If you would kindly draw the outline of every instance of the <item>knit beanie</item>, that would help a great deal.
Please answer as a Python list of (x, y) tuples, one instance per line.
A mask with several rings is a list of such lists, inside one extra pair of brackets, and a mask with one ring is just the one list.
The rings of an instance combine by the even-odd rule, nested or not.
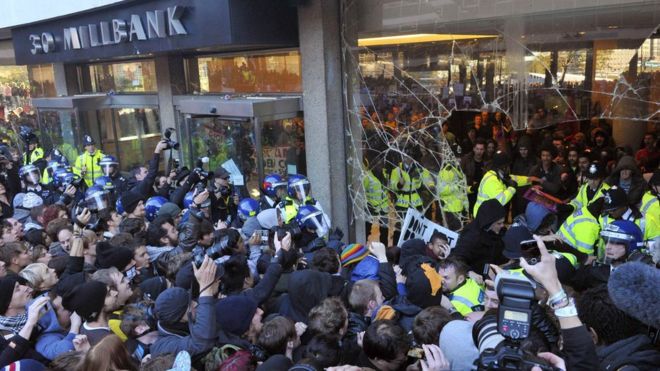
[(243, 295), (233, 295), (220, 300), (216, 304), (216, 321), (219, 331), (223, 331), (235, 335), (240, 336), (247, 332), (250, 326), (253, 317), (257, 309), (257, 303), (250, 297)]
[(144, 297), (149, 299), (155, 301), (161, 293), (167, 289), (167, 280), (161, 276), (157, 276), (148, 279), (140, 283), (139, 287)]
[(96, 281), (88, 281), (76, 287), (63, 298), (62, 305), (68, 310), (72, 312), (74, 311), (86, 321), (90, 321), (96, 320), (103, 309), (107, 292), (107, 287), (104, 283)]
[(123, 271), (133, 258), (133, 253), (127, 247), (119, 246), (114, 246), (105, 240), (97, 244), (97, 251), (96, 264), (99, 269), (114, 267), (118, 269), (121, 273)]
[(170, 202), (166, 202), (168, 203), (163, 204), (159, 210), (157, 214), (158, 217), (165, 216), (169, 217), (173, 219), (177, 217), (180, 214), (181, 210), (177, 204)]
[(411, 303), (423, 308), (440, 305), (442, 294), (441, 288), (442, 286), (442, 278), (437, 271), (431, 264), (425, 262), (420, 264), (418, 269), (411, 269), (408, 274), (405, 285), (407, 293), (407, 297)]
[(368, 250), (365, 245), (355, 243), (346, 245), (342, 251), (340, 255), (341, 266), (345, 268), (351, 265), (358, 263), (368, 255)]
[(24, 197), (22, 204), (23, 208), (28, 209), (28, 210), (36, 207), (41, 206), (44, 204), (43, 200), (40, 196), (35, 193), (31, 192), (27, 192)]
[(0, 279), (0, 316), (4, 315), (8, 309), (11, 301), (17, 280), (17, 276), (7, 276)]
[(128, 214), (132, 213), (138, 205), (139, 201), (144, 200), (144, 197), (140, 194), (136, 192), (132, 191), (126, 191), (122, 196), (120, 200), (124, 211)]
[(187, 290), (177, 287), (173, 287), (167, 289), (160, 294), (156, 300), (155, 305), (155, 315), (159, 321), (165, 324), (173, 324), (181, 320), (186, 313), (189, 305), (190, 296)]

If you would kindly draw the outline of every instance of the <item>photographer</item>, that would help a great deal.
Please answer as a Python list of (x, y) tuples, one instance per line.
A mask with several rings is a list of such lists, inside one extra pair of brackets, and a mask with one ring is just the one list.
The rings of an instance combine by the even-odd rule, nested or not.
[(145, 167), (141, 166), (134, 168), (133, 173), (133, 177), (128, 182), (128, 187), (130, 191), (140, 194), (145, 199), (149, 198), (154, 193), (153, 186), (157, 176), (161, 152), (169, 148), (169, 144), (167, 140), (163, 139), (155, 146), (153, 158), (149, 162), (149, 166), (148, 171)]
[(213, 174), (212, 178), (213, 182), (212, 187), (213, 191), (210, 198), (211, 202), (212, 220), (217, 221), (215, 220), (223, 221), (232, 225), (237, 221), (237, 207), (240, 197), (233, 185), (230, 182), (230, 175), (228, 171), (221, 166), (219, 166)]

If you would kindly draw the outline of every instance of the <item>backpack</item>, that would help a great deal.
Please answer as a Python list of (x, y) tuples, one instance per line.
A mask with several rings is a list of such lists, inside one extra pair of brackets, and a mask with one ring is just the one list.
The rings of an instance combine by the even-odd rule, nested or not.
[(250, 352), (234, 345), (228, 344), (221, 347), (214, 347), (203, 359), (205, 370), (231, 371), (248, 370), (252, 370), (256, 369), (256, 363), (254, 358)]

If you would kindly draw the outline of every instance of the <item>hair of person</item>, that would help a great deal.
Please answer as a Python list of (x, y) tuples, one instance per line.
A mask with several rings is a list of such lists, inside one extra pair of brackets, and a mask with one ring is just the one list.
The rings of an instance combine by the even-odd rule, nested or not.
[(486, 144), (486, 140), (483, 138), (480, 137), (476, 138), (474, 145), (476, 147), (478, 145), (483, 145), (485, 148)]
[(376, 294), (375, 290), (378, 285), (376, 281), (367, 279), (363, 279), (356, 282), (353, 286), (349, 295), (348, 302), (350, 307), (352, 311), (362, 315), (367, 309), (370, 301), (376, 299)]
[(588, 327), (592, 328), (598, 336), (598, 341), (600, 344), (609, 345), (618, 341), (635, 335), (640, 333), (641, 324), (636, 320), (617, 308), (612, 301), (609, 295), (608, 289), (606, 285), (602, 285), (585, 291), (576, 299), (576, 306), (580, 320)]
[(168, 223), (174, 226), (174, 221), (168, 216), (163, 215), (158, 217), (152, 222), (149, 225), (147, 232), (147, 241), (148, 245), (153, 246), (162, 246), (160, 239), (167, 236), (167, 231), (162, 227)]
[(131, 166), (130, 171), (131, 177), (135, 178), (140, 172), (142, 168), (146, 168), (145, 167), (143, 164), (137, 163)]
[(111, 267), (109, 268), (99, 269), (91, 275), (91, 280), (101, 282), (107, 286), (112, 289), (117, 290), (116, 284), (112, 277), (114, 275), (118, 274), (123, 276), (121, 272), (115, 267)]
[(135, 338), (134, 330), (141, 324), (147, 324), (148, 318), (149, 318), (147, 310), (148, 306), (143, 303), (127, 304), (122, 311), (121, 317), (120, 328), (123, 333), (130, 338)]
[(52, 221), (57, 219), (61, 211), (67, 212), (67, 210), (65, 206), (57, 204), (53, 204), (46, 207), (43, 212), (43, 219), (44, 227), (46, 226)]
[(347, 322), (348, 314), (346, 309), (340, 299), (336, 297), (330, 297), (325, 299), (318, 305), (312, 308), (308, 315), (307, 330), (312, 334), (339, 334), (346, 324)]
[(204, 235), (206, 235), (214, 232), (214, 228), (212, 222), (206, 219), (204, 219), (199, 223), (198, 228), (198, 239), (202, 239)]
[(417, 345), (428, 344), (438, 344), (440, 333), (444, 327), (451, 319), (451, 315), (446, 309), (439, 306), (432, 306), (424, 309), (415, 316), (412, 329), (414, 339)]
[(402, 354), (407, 354), (410, 345), (404, 329), (394, 321), (390, 320), (374, 321), (366, 330), (363, 340), (363, 349), (368, 358), (373, 359), (378, 359), (386, 361), (393, 361)]
[(46, 264), (42, 263), (32, 263), (27, 266), (20, 271), (18, 275), (25, 279), (26, 279), (35, 290), (41, 290), (45, 289), (42, 286), (49, 268)]
[(40, 258), (41, 258), (44, 252), (48, 253), (49, 250), (46, 246), (39, 244), (32, 246), (31, 253), (32, 261), (36, 261)]
[(52, 258), (48, 263), (48, 267), (51, 268), (55, 269), (56, 273), (58, 277), (61, 277), (66, 268), (68, 263), (69, 257), (68, 255), (60, 255), (62, 256), (57, 256)]
[(270, 355), (281, 354), (285, 354), (288, 342), (294, 340), (297, 336), (294, 322), (290, 319), (283, 316), (277, 316), (264, 323), (261, 331), (257, 340), (257, 345), (261, 347)]
[(43, 216), (43, 212), (46, 206), (42, 204), (43, 205), (36, 206), (30, 209), (30, 217), (33, 221), (37, 221), (39, 218)]
[(172, 353), (166, 353), (151, 358), (150, 360), (144, 363), (140, 367), (140, 371), (160, 371), (172, 369), (174, 362), (176, 358), (176, 354)]
[(334, 274), (338, 273), (340, 265), (339, 257), (336, 250), (326, 247), (324, 247), (314, 252), (311, 264), (313, 269), (323, 272)]
[(48, 369), (50, 371), (66, 371), (77, 370), (80, 364), (85, 357), (85, 353), (81, 351), (72, 351), (68, 352), (62, 353), (50, 362)]
[(0, 260), (5, 262), (7, 266), (11, 265), (11, 260), (17, 256), (27, 251), (27, 248), (23, 242), (17, 241), (18, 242), (13, 242), (5, 244), (4, 246), (0, 247)]
[(242, 291), (245, 280), (250, 275), (249, 267), (247, 263), (247, 258), (243, 255), (233, 255), (223, 263), (225, 271), (222, 281), (222, 293), (229, 294)]
[(73, 233), (72, 223), (68, 219), (62, 218), (58, 218), (50, 221), (46, 226), (46, 231), (53, 241), (58, 241), (58, 234), (63, 230), (68, 230)]
[[(217, 234), (216, 241), (226, 239), (226, 247), (228, 248), (223, 248), (223, 255), (229, 255), (233, 253), (233, 251), (241, 246), (238, 246), (241, 239), (240, 233), (236, 230), (232, 228), (227, 228), (218, 231)], [(208, 223), (203, 223), (200, 229), (200, 233), (199, 237), (200, 239), (206, 234), (214, 232), (213, 226), (210, 221), (206, 220), (204, 221)], [(211, 224), (211, 230), (209, 231), (206, 227)]]
[(441, 267), (444, 268), (453, 267), (457, 277), (461, 275), (468, 277), (467, 276), (470, 268), (465, 262), (459, 259), (453, 257), (449, 257), (441, 263)]
[(324, 369), (338, 365), (341, 358), (341, 350), (339, 342), (339, 337), (335, 334), (317, 334), (310, 340), (305, 349), (304, 358), (308, 363), (314, 366), (318, 369)]
[(30, 230), (24, 234), (24, 239), (28, 244), (32, 246), (41, 245), (45, 245), (45, 233), (46, 232), (41, 229), (36, 229), (36, 228)]
[(112, 370), (120, 370), (137, 371), (138, 368), (133, 361), (128, 351), (119, 337), (113, 334), (105, 337), (98, 343), (88, 351), (81, 365), (80, 370), (85, 371)]
[(191, 259), (192, 255), (190, 252), (184, 252), (179, 254), (168, 254), (170, 253), (161, 254), (156, 261), (156, 268), (159, 273), (164, 276), (171, 282), (175, 282), (177, 273), (182, 266)]
[(145, 229), (145, 223), (143, 219), (139, 218), (126, 218), (121, 221), (119, 228), (120, 232), (124, 232), (133, 235)]
[(436, 230), (437, 231), (434, 231), (430, 238), (429, 243), (433, 243), (438, 239), (448, 242), (448, 239), (446, 235)]

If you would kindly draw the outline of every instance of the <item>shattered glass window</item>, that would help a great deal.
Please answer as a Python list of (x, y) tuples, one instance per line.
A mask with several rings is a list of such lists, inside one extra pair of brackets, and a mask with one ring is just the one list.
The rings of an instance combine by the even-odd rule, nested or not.
[[(350, 192), (355, 220), (388, 227), (390, 236), (405, 213), (404, 201), (436, 222), (457, 230), (469, 219), (469, 198), (476, 190), (461, 170), (460, 159), (473, 150), (474, 140), (469, 128), (489, 141), (485, 157), (500, 149), (511, 152), (522, 135), (532, 133), (536, 135), (561, 135), (571, 143), (587, 140), (595, 128), (605, 127), (618, 144), (637, 150), (645, 132), (660, 123), (660, 36), (657, 30), (660, 20), (660, 5), (656, 2), (601, 0), (568, 1), (562, 0), (344, 0), (342, 4), (342, 34), (345, 98), (348, 116), (349, 160), (351, 181)], [(387, 200), (379, 199), (375, 190), (380, 184)], [(485, 123), (488, 130), (482, 131), (480, 124)]]

